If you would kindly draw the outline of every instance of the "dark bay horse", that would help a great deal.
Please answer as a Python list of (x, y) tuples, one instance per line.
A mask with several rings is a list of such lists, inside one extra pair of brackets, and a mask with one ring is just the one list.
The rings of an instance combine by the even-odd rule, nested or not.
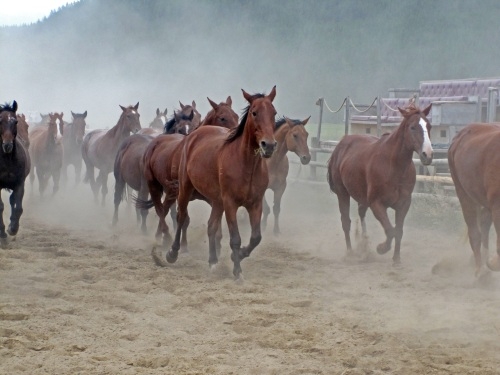
[(18, 121), (16, 117), (17, 106), (17, 102), (13, 101), (12, 105), (6, 104), (0, 106), (0, 136), (1, 140), (0, 155), (0, 189), (6, 189), (11, 191), (9, 200), (11, 207), (10, 223), (6, 232), (3, 216), (4, 205), (0, 197), (0, 244), (4, 249), (7, 245), (7, 233), (12, 236), (16, 235), (18, 231), (20, 218), (23, 212), (23, 203), (25, 180), (30, 171), (30, 158), (28, 153), (21, 142), (17, 138), (17, 127)]
[[(156, 235), (157, 240), (163, 235), (163, 243), (167, 246), (171, 241), (168, 227), (165, 218), (171, 208), (175, 227), (176, 221), (176, 212), (175, 208), (176, 194), (167, 193), (162, 201), (162, 196), (164, 192), (172, 191), (171, 187), (176, 185), (178, 178), (178, 171), (183, 143), (185, 136), (171, 134), (173, 135), (163, 135), (151, 142), (144, 155), (144, 162), (145, 168), (144, 173), (151, 196), (151, 200), (147, 202), (138, 200), (138, 205), (142, 210), (150, 208), (154, 206), (159, 219), (158, 229)], [(230, 95), (225, 101), (217, 104), (207, 98), (212, 107), (200, 124), (204, 126), (208, 124), (232, 129), (238, 126), (238, 116), (231, 107), (232, 103)], [(184, 231), (184, 240), (186, 243), (185, 235)]]
[(493, 271), (500, 271), (500, 175), (499, 171), (500, 163), (500, 123), (492, 124), (469, 124), (454, 137), (448, 152), (448, 160), (451, 174), (462, 211), (468, 230), (469, 241), (474, 255), (476, 267), (476, 275), (478, 277), (483, 264), (481, 252), (481, 243), (488, 251), (489, 243), (489, 231), (493, 221), (497, 235), (496, 254), (486, 265)]
[(81, 177), (82, 157), (81, 149), (87, 125), (85, 120), (87, 116), (87, 110), (83, 113), (77, 113), (71, 112), (72, 116), (72, 122), (64, 125), (64, 131), (62, 137), (62, 142), (64, 150), (64, 157), (62, 171), (63, 179), (67, 181), (67, 169), (70, 165), (74, 165), (75, 175), (75, 181), (77, 185), (80, 181)]
[(193, 125), (193, 129), (195, 129), (200, 125), (201, 119), (201, 115), (197, 109), (196, 106), (196, 101), (195, 103), (194, 99), (190, 105), (186, 105), (179, 101), (180, 106), (181, 108), (181, 112), (185, 115), (189, 114), (189, 111), (192, 109), (194, 113), (192, 121)]
[[(275, 134), (275, 138), (278, 143), (277, 149), (272, 156), (266, 160), (269, 174), (269, 182), (268, 189), (272, 190), (274, 194), (273, 215), (274, 213), (274, 234), (280, 234), (279, 220), (279, 216), (281, 209), (281, 200), (287, 185), (287, 178), (289, 170), (289, 161), (287, 155), (288, 152), (294, 152), (299, 158), (303, 165), (307, 165), (311, 158), (308, 145), (308, 133), (305, 127), (310, 117), (304, 120), (292, 120), (285, 117), (276, 122)], [(266, 228), (268, 215), (270, 214), (270, 208), (264, 196), (263, 205), (263, 227)]]
[(24, 114), (17, 114), (17, 136), (27, 151), (29, 148), (30, 143), (29, 138), (29, 125)]
[[(208, 222), (209, 254), (209, 266), (217, 265), (216, 235), (221, 223), (222, 215), (225, 214), (230, 236), (230, 246), (232, 250), (233, 273), (237, 279), (241, 277), (241, 260), (248, 257), (261, 240), (260, 224), (262, 213), (262, 200), (269, 181), (265, 158), (271, 157), (276, 148), (274, 133), (276, 111), (272, 103), (277, 92), (274, 86), (269, 95), (258, 94), (252, 95), (242, 90), (244, 97), (249, 103), (238, 126), (231, 130), (216, 126), (201, 126), (186, 138), (181, 157), (178, 172), (178, 198), (177, 229), (171, 250), (167, 252), (166, 260), (171, 263), (176, 262), (181, 244), (181, 235), (185, 221), (189, 222), (187, 208), (189, 202), (196, 193), (211, 204), (211, 214)], [(251, 235), (248, 246), (242, 248), (237, 219), (237, 209), (241, 206), (245, 207), (250, 215)]]
[(193, 107), (189, 105), (182, 105), (181, 110), (175, 111), (174, 109), (174, 113), (170, 119), (166, 123), (163, 130), (163, 134), (173, 134), (177, 133), (181, 134), (186, 135), (188, 134), (199, 126), (199, 121), (195, 121), (195, 111)]
[(49, 113), (49, 121), (46, 125), (42, 125), (33, 130), (30, 134), (30, 154), (32, 161), (32, 169), (30, 179), (32, 187), (35, 177), (35, 171), (39, 184), (39, 192), (42, 197), (51, 177), (53, 181), (53, 195), (59, 190), (60, 177), (63, 161), (63, 148), (60, 133), (64, 134), (63, 125), (63, 114), (55, 113)]
[[(82, 156), (86, 166), (86, 172), (84, 182), (90, 182), (91, 187), (94, 194), (95, 201), (98, 202), (98, 195), (100, 188), (102, 195), (102, 205), (104, 205), (106, 196), (108, 191), (107, 182), (109, 173), (113, 172), (117, 152), (121, 144), (125, 138), (129, 137), (131, 133), (135, 133), (141, 129), (138, 110), (139, 102), (134, 106), (124, 107), (120, 105), (122, 112), (116, 125), (108, 130), (94, 130), (88, 133), (84, 138), (82, 145)], [(94, 175), (94, 168), (99, 169), (99, 174), (96, 181)]]
[[(383, 227), (386, 235), (386, 241), (377, 246), (377, 252), (382, 255), (391, 249), (392, 241), (395, 237), (393, 261), (396, 265), (400, 263), (400, 248), (403, 231), (404, 220), (411, 203), (411, 196), (416, 180), (416, 171), (411, 157), (415, 151), (424, 165), (428, 165), (432, 162), (433, 152), (429, 136), (431, 125), (427, 118), (431, 108), (431, 104), (423, 110), (413, 107), (399, 110), (404, 117), (401, 123), (391, 134), (385, 134), (380, 138), (367, 135), (346, 135), (335, 148), (328, 162), (328, 181), (331, 190), (337, 194), (342, 225), (345, 236), (348, 255), (352, 255), (350, 232), (351, 221), (349, 216), (350, 198), (352, 197), (358, 204), (358, 212), (361, 220), (362, 234), (366, 237), (365, 215), (368, 208), (372, 210), (373, 214)], [(395, 228), (390, 222), (387, 213), (389, 207), (395, 210)]]

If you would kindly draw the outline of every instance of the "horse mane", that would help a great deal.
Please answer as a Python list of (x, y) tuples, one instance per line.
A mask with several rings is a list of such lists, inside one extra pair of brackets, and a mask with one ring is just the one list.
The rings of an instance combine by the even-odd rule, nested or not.
[[(172, 128), (173, 130), (175, 123), (176, 125), (176, 114), (179, 115), (179, 112), (175, 112), (172, 116), (167, 122), (164, 127), (164, 134), (172, 134)], [(189, 115), (189, 116), (181, 112), (180, 113), (180, 120), (190, 120), (191, 115)], [(192, 109), (192, 114), (194, 117), (194, 109)]]
[(4, 103), (3, 105), (0, 105), (0, 112), (3, 111), (16, 112), (13, 106), (14, 105), (12, 105), (8, 103)]
[[(286, 123), (286, 121), (285, 116), (283, 116), (279, 118), (278, 121), (275, 122), (275, 130), (279, 129), (282, 125)], [(292, 125), (297, 125), (302, 124), (302, 121), (297, 119), (288, 119), (294, 124)]]
[[(230, 130), (230, 132), (227, 138), (226, 139), (225, 143), (230, 143), (241, 136), (242, 135), (244, 131), (245, 125), (247, 121), (248, 114), (251, 104), (249, 104), (243, 111), (241, 120), (239, 124), (236, 128)], [(255, 99), (259, 98), (263, 98), (266, 96), (262, 93), (252, 94), (251, 101)]]

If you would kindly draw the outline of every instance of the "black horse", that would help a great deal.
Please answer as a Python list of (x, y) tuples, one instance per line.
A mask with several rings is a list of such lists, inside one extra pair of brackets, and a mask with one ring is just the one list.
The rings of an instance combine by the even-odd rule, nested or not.
[(30, 170), (30, 160), (28, 152), (17, 138), (17, 119), (16, 115), (17, 107), (17, 102), (14, 100), (12, 105), (6, 104), (0, 106), (0, 136), (1, 140), (0, 155), (0, 189), (7, 189), (11, 191), (10, 200), (11, 207), (10, 223), (6, 233), (3, 215), (4, 205), (0, 197), (0, 244), (4, 249), (7, 245), (7, 233), (13, 237), (17, 234), (19, 227), (19, 221), (23, 211), (22, 203), (24, 195), (24, 187), (26, 178)]

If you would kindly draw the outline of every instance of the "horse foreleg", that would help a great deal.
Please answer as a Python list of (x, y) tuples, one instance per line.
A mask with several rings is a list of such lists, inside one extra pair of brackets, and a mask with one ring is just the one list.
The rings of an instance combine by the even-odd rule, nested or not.
[(279, 219), (281, 208), (281, 203), (282, 197), (286, 188), (286, 183), (274, 192), (274, 202), (273, 206), (274, 224), (274, 235), (278, 235), (282, 232), (280, 232)]
[(7, 234), (5, 231), (5, 225), (3, 219), (4, 204), (1, 198), (1, 194), (0, 197), (0, 244), (2, 248), (6, 248), (8, 243), (7, 242)]
[(78, 185), (81, 181), (81, 174), (82, 164), (81, 159), (80, 161), (75, 163), (74, 165), (75, 177), (75, 184)]
[(101, 186), (101, 191), (102, 197), (101, 206), (105, 207), (105, 199), (108, 192), (107, 182), (108, 180), (108, 173), (101, 170), (99, 174), (100, 178)]
[(207, 232), (209, 240), (209, 265), (211, 268), (218, 263), (217, 240), (217, 233), (220, 227), (220, 223), (224, 212), (223, 206), (221, 202), (216, 202), (212, 204), (212, 208), (210, 216), (208, 221)]
[(401, 242), (403, 235), (403, 231), (404, 221), (410, 207), (411, 202), (411, 198), (409, 198), (401, 204), (395, 211), (395, 245), (393, 257), (393, 264), (400, 264), (400, 252)]
[(59, 189), (60, 182), (61, 170), (60, 169), (56, 169), (52, 171), (53, 189), (53, 195), (55, 195)]
[(237, 218), (237, 211), (238, 207), (232, 202), (228, 201), (224, 203), (224, 211), (229, 232), (230, 240), (230, 246), (232, 251), (231, 255), (231, 259), (233, 262), (233, 275), (238, 279), (242, 271), (241, 268), (240, 263), (243, 258), (241, 255), (241, 239), (238, 227)]
[(43, 195), (48, 183), (48, 177), (44, 172), (39, 169), (41, 168), (36, 168), (36, 173), (38, 178), (39, 184), (39, 192), (40, 196), (44, 196)]
[(387, 208), (379, 201), (374, 201), (370, 207), (375, 217), (381, 224), (384, 229), (386, 236), (386, 241), (381, 243), (377, 245), (377, 252), (380, 254), (384, 254), (388, 252), (391, 248), (392, 244), (392, 240), (394, 239), (395, 235), (395, 230), (390, 221), (387, 214)]
[(268, 217), (270, 213), (270, 207), (266, 200), (265, 196), (264, 194), (263, 201), (263, 208), (262, 227), (264, 231), (265, 231), (267, 227), (267, 223)]
[(24, 186), (24, 182), (17, 187), (13, 191), (9, 198), (10, 203), (11, 207), (11, 212), (10, 223), (7, 232), (9, 235), (14, 236), (18, 233), (19, 225), (20, 218), (23, 212), (23, 203), (22, 205), (25, 190)]

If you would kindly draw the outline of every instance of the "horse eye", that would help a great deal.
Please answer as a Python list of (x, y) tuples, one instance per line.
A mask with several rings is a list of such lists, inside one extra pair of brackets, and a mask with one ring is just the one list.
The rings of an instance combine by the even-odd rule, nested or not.
[(257, 116), (257, 112), (253, 111), (252, 114), (254, 117)]

